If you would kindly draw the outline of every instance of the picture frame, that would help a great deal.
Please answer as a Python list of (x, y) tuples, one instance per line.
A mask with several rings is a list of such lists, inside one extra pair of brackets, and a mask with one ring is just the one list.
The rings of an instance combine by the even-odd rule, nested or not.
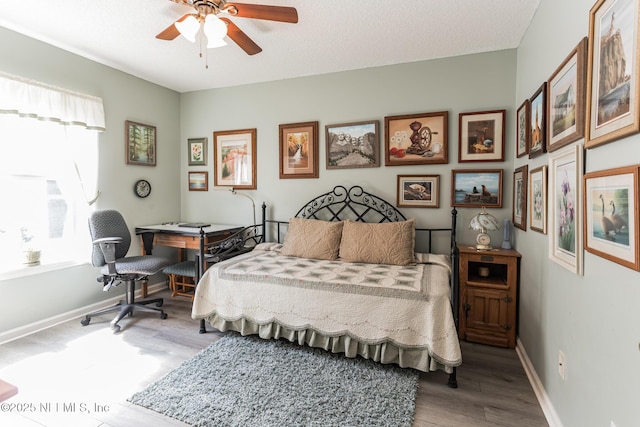
[(515, 169), (513, 175), (513, 202), (512, 221), (514, 226), (524, 231), (527, 229), (527, 218), (528, 214), (527, 207), (528, 179), (528, 165), (524, 165)]
[(504, 136), (505, 132), (505, 120), (506, 110), (494, 110), (492, 111), (485, 111), (465, 113), (459, 113), (459, 121), (458, 162), (479, 162), (504, 161), (505, 156), (504, 151), (505, 140)]
[(125, 142), (126, 164), (146, 166), (156, 166), (157, 159), (156, 146), (157, 131), (155, 126), (148, 125), (128, 120), (125, 120)]
[(319, 152), (318, 129), (318, 121), (311, 121), (301, 123), (283, 124), (279, 125), (280, 179), (295, 178), (319, 178)]
[(207, 138), (195, 138), (191, 139), (188, 139), (188, 166), (206, 166), (207, 162), (207, 147), (208, 143)]
[(434, 164), (448, 164), (448, 111), (440, 111), (406, 115), (388, 116), (384, 118), (385, 124), (385, 166), (391, 166)]
[(534, 231), (544, 234), (547, 234), (547, 187), (547, 165), (543, 165), (531, 170), (529, 174), (530, 213), (529, 218), (529, 228)]
[(397, 175), (397, 207), (434, 208), (439, 208), (439, 197), (440, 175)]
[(549, 216), (549, 258), (566, 269), (578, 275), (583, 275), (583, 213), (582, 204), (583, 144), (573, 144), (549, 154), (548, 166)]
[[(637, 48), (640, 44), (640, 38), (638, 26), (639, 14), (639, 0), (598, 0), (590, 10), (587, 79), (585, 146), (588, 149), (617, 140), (640, 131), (639, 113), (640, 109), (640, 86), (639, 53)], [(606, 73), (611, 66), (611, 58), (601, 59), (601, 52), (605, 47), (610, 53), (614, 47), (617, 52), (624, 52), (625, 71), (617, 73)], [(608, 75), (603, 80), (602, 75)]]
[(475, 207), (498, 208), (502, 208), (502, 193), (503, 169), (474, 169), (472, 170), (452, 170), (451, 201), (451, 206), (460, 207)]
[(585, 250), (596, 255), (634, 270), (640, 271), (639, 228), (639, 216), (640, 208), (638, 194), (638, 188), (640, 165), (635, 165), (587, 173), (584, 176)]
[(379, 125), (378, 120), (328, 125), (325, 126), (326, 158), (326, 169), (334, 169), (367, 168), (380, 166), (380, 148)]
[(256, 128), (238, 130), (218, 131), (213, 133), (214, 145), (214, 186), (229, 186), (235, 189), (257, 189), (257, 132)]
[(546, 115), (547, 107), (546, 102), (547, 84), (545, 81), (530, 99), (529, 128), (529, 147), (528, 145), (529, 159), (541, 155), (547, 151), (546, 144)]
[(188, 171), (188, 191), (208, 191), (208, 171)]
[(586, 67), (586, 58), (588, 41), (585, 36), (565, 59), (548, 80), (548, 91), (547, 114), (548, 119), (547, 134), (547, 151), (552, 152), (584, 137), (585, 115)]
[(529, 99), (526, 99), (517, 110), (516, 117), (516, 156), (519, 158), (528, 155), (529, 151), (529, 145), (530, 129), (529, 125), (530, 109), (530, 103)]

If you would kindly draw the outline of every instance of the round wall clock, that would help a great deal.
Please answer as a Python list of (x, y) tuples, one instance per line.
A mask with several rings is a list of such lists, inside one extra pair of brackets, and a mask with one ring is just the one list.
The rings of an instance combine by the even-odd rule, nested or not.
[(146, 198), (144, 197), (150, 196), (149, 195), (151, 191), (151, 186), (150, 184), (147, 180), (141, 179), (135, 183), (134, 188), (135, 195), (141, 198)]

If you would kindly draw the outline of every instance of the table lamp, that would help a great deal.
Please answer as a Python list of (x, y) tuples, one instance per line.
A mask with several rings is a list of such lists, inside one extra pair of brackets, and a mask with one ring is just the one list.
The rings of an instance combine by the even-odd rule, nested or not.
[(475, 230), (480, 231), (476, 238), (477, 245), (474, 247), (478, 250), (491, 250), (491, 239), (487, 232), (488, 231), (494, 231), (499, 229), (498, 222), (495, 217), (487, 212), (485, 207), (483, 205), (481, 212), (480, 212), (471, 218), (469, 228)]

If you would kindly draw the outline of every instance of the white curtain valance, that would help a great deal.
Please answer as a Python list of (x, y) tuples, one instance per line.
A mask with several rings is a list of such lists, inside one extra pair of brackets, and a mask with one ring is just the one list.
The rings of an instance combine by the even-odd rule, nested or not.
[(101, 98), (89, 95), (74, 92), (0, 72), (0, 113), (17, 115), (58, 122), (65, 125), (71, 125), (82, 126), (88, 129), (101, 131), (105, 131), (105, 121), (103, 103)]

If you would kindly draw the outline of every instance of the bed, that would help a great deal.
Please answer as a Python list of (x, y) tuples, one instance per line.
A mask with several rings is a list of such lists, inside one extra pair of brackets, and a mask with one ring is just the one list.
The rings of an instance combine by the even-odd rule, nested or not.
[[(236, 331), (244, 335), (258, 335), (264, 339), (283, 339), (351, 357), (361, 356), (382, 363), (390, 363), (427, 372), (441, 369), (449, 374), (449, 386), (456, 387), (456, 368), (462, 362), (457, 330), (457, 293), (458, 284), (455, 236), (456, 210), (452, 209), (451, 226), (443, 228), (415, 228), (415, 219), (408, 219), (391, 204), (357, 186), (349, 188), (338, 186), (331, 191), (312, 199), (287, 221), (266, 220), (266, 206), (262, 205), (262, 223), (247, 228), (225, 240), (208, 247), (201, 245), (200, 270), (204, 272), (198, 282), (191, 317), (207, 322), (220, 331)], [(442, 242), (444, 233), (446, 242), (444, 254), (433, 253), (434, 243)], [(205, 271), (204, 264), (206, 260), (214, 264)]]

